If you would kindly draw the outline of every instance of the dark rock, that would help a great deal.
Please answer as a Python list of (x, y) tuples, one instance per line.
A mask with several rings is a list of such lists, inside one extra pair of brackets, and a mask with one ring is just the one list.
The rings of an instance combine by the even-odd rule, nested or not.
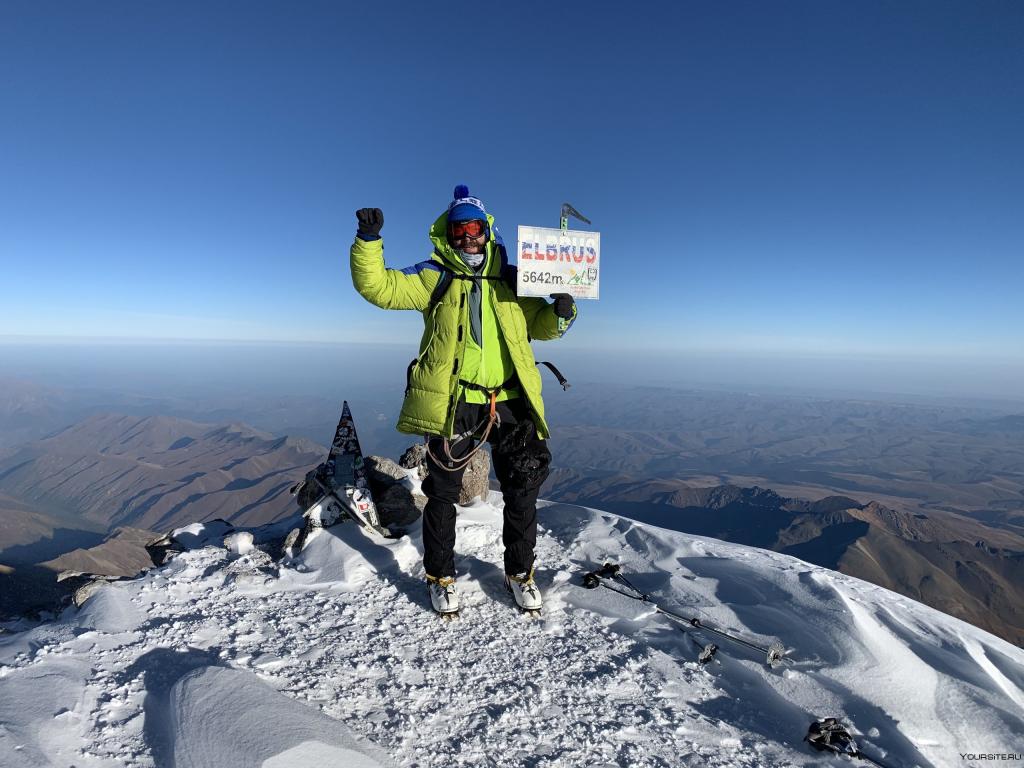
[(371, 456), (365, 458), (370, 489), (377, 508), (381, 523), (386, 527), (404, 527), (418, 519), (426, 502), (426, 498), (420, 494), (414, 494), (406, 484), (407, 470), (387, 457)]
[(426, 447), (424, 443), (416, 443), (406, 450), (401, 457), (398, 464), (405, 469), (416, 469), (420, 480), (424, 479), (428, 472), (426, 464)]

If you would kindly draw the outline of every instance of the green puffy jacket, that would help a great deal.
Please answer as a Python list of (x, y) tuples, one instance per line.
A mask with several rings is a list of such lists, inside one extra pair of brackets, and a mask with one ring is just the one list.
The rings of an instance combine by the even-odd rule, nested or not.
[[(431, 258), (403, 270), (385, 269), (382, 240), (364, 241), (357, 236), (349, 254), (354, 288), (371, 303), (386, 309), (409, 309), (423, 312), (425, 326), (416, 362), (410, 369), (408, 388), (396, 428), (402, 433), (452, 436), (456, 405), (462, 390), (459, 380), (488, 381), (488, 386), (497, 386), (513, 373), (518, 377), (520, 395), (526, 399), (541, 438), (549, 438), (541, 394), (542, 384), (529, 341), (560, 338), (575, 319), (575, 313), (562, 331), (552, 305), (540, 297), (517, 297), (514, 289), (501, 279), (480, 280), (484, 348), (477, 347), (470, 338), (469, 296), (475, 281), (454, 278), (442, 298), (430, 309), (431, 296), (443, 273), (442, 266), (459, 275), (474, 275), (446, 240), (447, 211), (433, 223), (428, 235), (436, 248)], [(482, 276), (500, 278), (510, 270), (504, 247), (496, 236), (493, 217), (488, 215), (492, 236), (487, 243)], [(499, 336), (505, 343), (488, 343)]]

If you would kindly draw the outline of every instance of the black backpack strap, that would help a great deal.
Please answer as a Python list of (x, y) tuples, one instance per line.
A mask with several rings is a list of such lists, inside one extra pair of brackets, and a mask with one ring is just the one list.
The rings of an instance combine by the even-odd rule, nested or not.
[(454, 278), (454, 272), (444, 267), (441, 271), (441, 275), (431, 295), (428, 306), (428, 312), (432, 311), (434, 308), (443, 298)]
[(407, 368), (406, 381), (405, 395), (408, 396), (410, 392), (411, 388), (411, 377), (414, 366), (418, 363), (418, 357), (412, 359)]
[[(427, 312), (431, 311), (441, 301), (454, 279), (477, 282), (482, 280), (499, 281), (504, 282), (514, 295), (517, 295), (517, 266), (508, 262), (507, 252), (503, 243), (497, 242), (496, 246), (501, 265), (499, 276), (467, 275), (455, 272), (441, 261), (432, 263), (439, 269), (441, 275), (431, 295)], [(436, 247), (435, 254), (442, 260), (443, 256)]]
[(536, 365), (544, 365), (555, 375), (563, 389), (563, 391), (567, 391), (571, 385), (552, 362), (544, 361), (539, 361)]
[(496, 243), (501, 265), (500, 274), (501, 280), (506, 283), (507, 287), (517, 296), (517, 266), (513, 264), (509, 263), (507, 251), (502, 241)]
[(517, 267), (514, 265), (505, 265), (502, 269), (500, 278), (507, 286), (515, 296), (518, 296), (517, 289)]
[[(432, 312), (436, 305), (441, 301), (451, 284), (454, 277), (454, 272), (442, 262), (437, 264), (439, 268), (440, 276), (431, 295), (428, 306), (427, 313)], [(435, 247), (435, 253), (440, 254)]]
[(509, 285), (512, 291), (515, 292), (516, 280), (515, 266), (511, 267), (511, 279), (504, 268), (502, 274), (498, 276), (470, 275), (456, 273), (446, 266), (442, 265), (440, 271), (441, 275), (431, 295), (427, 309), (429, 313), (441, 301), (454, 280), (459, 280), (471, 282), (490, 281), (502, 281)]

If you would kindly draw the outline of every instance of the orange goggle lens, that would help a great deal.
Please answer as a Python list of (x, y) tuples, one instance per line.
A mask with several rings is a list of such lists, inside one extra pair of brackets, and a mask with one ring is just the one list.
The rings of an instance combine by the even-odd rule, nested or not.
[(484, 233), (486, 229), (486, 223), (480, 220), (472, 220), (468, 221), (449, 223), (449, 229), (450, 233), (453, 238), (458, 238), (466, 236), (474, 238), (478, 237)]

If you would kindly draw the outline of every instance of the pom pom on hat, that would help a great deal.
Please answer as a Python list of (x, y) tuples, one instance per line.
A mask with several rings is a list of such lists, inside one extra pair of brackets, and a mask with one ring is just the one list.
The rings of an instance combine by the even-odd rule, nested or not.
[(470, 196), (468, 186), (459, 183), (454, 190), (453, 199), (448, 208), (448, 221), (464, 221), (478, 219), (487, 220), (487, 214), (483, 202), (477, 198)]

